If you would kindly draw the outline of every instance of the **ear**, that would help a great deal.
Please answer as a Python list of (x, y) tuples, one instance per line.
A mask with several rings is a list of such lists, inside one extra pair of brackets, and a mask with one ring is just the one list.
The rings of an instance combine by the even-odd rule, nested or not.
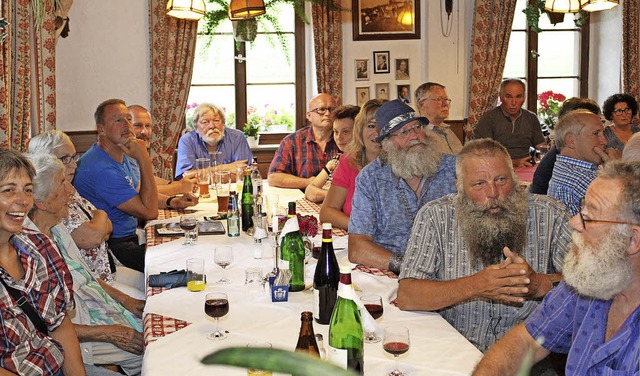
[(640, 256), (640, 226), (638, 225), (633, 225), (632, 228), (632, 236), (628, 252), (630, 256), (634, 256), (635, 255)]
[(39, 210), (44, 211), (46, 210), (47, 206), (45, 203), (40, 201), (34, 200), (34, 204)]
[(565, 146), (563, 147), (567, 147), (571, 149), (575, 149), (576, 139), (577, 141), (577, 135), (576, 135), (572, 133), (567, 133), (565, 137)]

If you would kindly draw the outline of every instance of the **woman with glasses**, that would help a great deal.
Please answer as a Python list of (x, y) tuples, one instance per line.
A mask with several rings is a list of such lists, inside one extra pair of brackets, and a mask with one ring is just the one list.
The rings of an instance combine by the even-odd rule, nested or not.
[(638, 103), (632, 95), (624, 93), (625, 94), (615, 94), (606, 99), (603, 105), (603, 116), (613, 124), (605, 128), (604, 134), (608, 141), (607, 148), (617, 148), (622, 152), (625, 144), (634, 133), (640, 132), (640, 127), (632, 124), (632, 121), (638, 113)]

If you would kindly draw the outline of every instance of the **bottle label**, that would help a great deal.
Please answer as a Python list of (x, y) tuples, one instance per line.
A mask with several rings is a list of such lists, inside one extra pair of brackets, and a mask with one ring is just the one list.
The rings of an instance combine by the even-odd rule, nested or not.
[(235, 218), (230, 218), (228, 221), (228, 234), (231, 235), (238, 235), (239, 233), (239, 220), (236, 216)]
[(292, 217), (287, 220), (284, 225), (281, 233), (280, 236), (279, 242), (281, 243), (286, 234), (297, 231), (299, 231), (299, 226), (298, 222), (297, 217)]
[(319, 309), (320, 299), (319, 294), (320, 294), (319, 290), (314, 288), (313, 291), (313, 316), (315, 320), (319, 320), (320, 312), (319, 313), (320, 307)]
[(348, 359), (348, 353), (346, 349), (338, 349), (333, 347), (329, 345), (328, 348), (327, 357), (330, 362), (342, 368), (347, 369)]
[(289, 266), (289, 260), (284, 260), (282, 259), (278, 261), (279, 268), (284, 269), (290, 269)]

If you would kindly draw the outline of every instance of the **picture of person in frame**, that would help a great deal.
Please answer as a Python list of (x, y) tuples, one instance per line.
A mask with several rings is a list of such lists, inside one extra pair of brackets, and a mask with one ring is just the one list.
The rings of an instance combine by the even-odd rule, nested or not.
[(409, 66), (408, 59), (396, 59), (395, 62), (396, 66), (396, 70), (395, 79), (398, 80), (408, 80), (410, 79), (409, 70)]

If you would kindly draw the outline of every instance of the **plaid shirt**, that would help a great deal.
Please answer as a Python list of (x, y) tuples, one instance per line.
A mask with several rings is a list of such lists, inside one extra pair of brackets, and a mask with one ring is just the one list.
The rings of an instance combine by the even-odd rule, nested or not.
[(598, 166), (589, 162), (576, 159), (558, 154), (556, 160), (553, 170), (552, 176), (549, 182), (548, 195), (557, 199), (566, 205), (571, 215), (576, 215), (579, 211), (579, 206), (581, 199), (585, 196), (588, 186), (597, 176), (598, 170)]
[[(58, 250), (47, 237), (37, 232), (26, 229), (9, 240), (17, 250), (20, 261), (25, 272), (23, 279), (16, 281), (0, 266), (0, 276), (8, 285), (22, 292), (47, 325), (49, 331), (55, 330), (62, 322), (68, 309), (73, 309), (72, 290), (72, 278)], [(0, 367), (20, 375), (53, 375), (60, 371), (64, 358), (63, 348), (59, 343), (39, 332), (28, 317), (17, 305), (4, 286), (0, 283)]]
[(300, 177), (307, 178), (317, 175), (327, 163), (332, 158), (339, 152), (339, 150), (333, 138), (327, 142), (323, 153), (316, 141), (311, 127), (306, 127), (285, 137), (281, 143), (270, 165), (269, 174), (280, 172), (294, 175)]

